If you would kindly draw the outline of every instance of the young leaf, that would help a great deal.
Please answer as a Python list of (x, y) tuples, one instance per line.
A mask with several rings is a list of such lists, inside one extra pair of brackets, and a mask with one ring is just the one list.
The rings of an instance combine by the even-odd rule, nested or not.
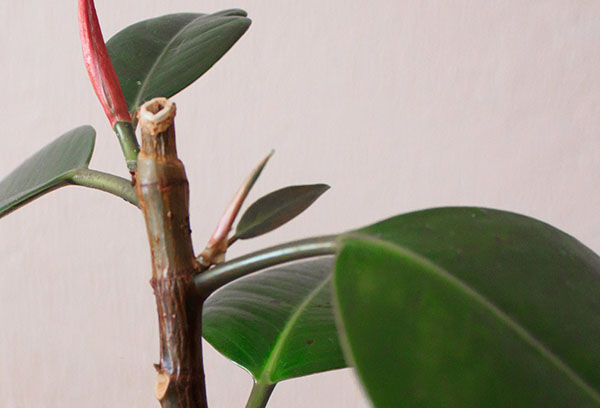
[(135, 173), (137, 156), (139, 147), (126, 102), (115, 71), (104, 42), (93, 0), (78, 0), (78, 10), (81, 45), (85, 64), (92, 86), (119, 141), (129, 170), (132, 175)]
[(117, 77), (106, 48), (96, 12), (93, 0), (79, 0), (78, 5), (78, 12), (81, 44), (86, 68), (94, 90), (112, 126), (119, 121), (129, 122), (131, 119)]
[(315, 260), (291, 264), (237, 280), (211, 295), (204, 305), (203, 324), (203, 336), (220, 352), (250, 372), (257, 381), (264, 385), (273, 384), (286, 379), (339, 368), (346, 366), (339, 344), (331, 303), (331, 282), (333, 258), (327, 257)]
[(236, 232), (233, 238), (246, 239), (256, 237), (271, 231), (281, 226), (297, 216), (305, 210), (330, 187), (324, 184), (316, 184), (312, 185), (304, 185), (287, 187), (268, 194), (259, 199), (248, 208), (240, 220), (236, 228)]
[(28, 159), (0, 182), (0, 217), (5, 215), (32, 200), (50, 191), (66, 184), (71, 176), (79, 169), (87, 167), (93, 150), (95, 139), (95, 130), (89, 126), (83, 126), (72, 130), (45, 147)]
[(229, 237), (232, 225), (238, 213), (248, 194), (259, 177), (274, 151), (271, 151), (250, 173), (236, 192), (218, 223), (209, 240), (205, 249), (198, 258), (201, 265), (206, 268), (213, 264), (221, 262), (224, 258), (226, 252), (230, 244)]
[(186, 13), (168, 15), (139, 22), (128, 27), (118, 33), (107, 42), (108, 51), (121, 85), (130, 112), (135, 112), (143, 102), (159, 96), (169, 98), (192, 83), (214, 65), (247, 30), (251, 22), (242, 10), (226, 10), (209, 15)]
[(598, 304), (600, 289), (600, 258), (574, 238), (542, 222), (512, 213), (478, 208), (440, 208), (401, 215), (346, 236), (336, 262), (334, 284), (340, 321), (346, 336), (345, 351), (354, 364), (375, 406), (484, 406), (488, 407), (577, 406), (600, 406), (600, 322)]

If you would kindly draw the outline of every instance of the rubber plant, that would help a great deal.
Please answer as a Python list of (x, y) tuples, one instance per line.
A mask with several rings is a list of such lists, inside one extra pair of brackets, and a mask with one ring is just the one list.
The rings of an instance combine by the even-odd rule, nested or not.
[[(279, 227), (301, 213), (329, 188), (326, 184), (293, 186), (270, 193), (252, 204), (233, 227), (243, 202), (271, 155), (262, 160), (241, 185), (202, 252), (192, 248), (188, 207), (188, 183), (183, 165), (177, 155), (174, 120), (177, 106), (169, 99), (205, 73), (246, 31), (251, 23), (243, 10), (227, 10), (212, 14), (180, 13), (154, 18), (131, 25), (104, 42), (92, 0), (79, 0), (79, 21), (84, 60), (93, 87), (122, 148), (131, 180), (87, 168), (94, 147), (95, 131), (89, 125), (73, 129), (40, 150), (0, 182), (0, 217), (61, 186), (78, 185), (111, 193), (138, 207), (145, 221), (152, 259), (152, 282), (158, 311), (160, 348), (155, 394), (163, 408), (195, 408), (207, 406), (201, 337), (252, 375), (255, 383), (246, 407), (264, 407), (279, 381), (353, 365), (375, 407), (424, 406), (455, 407), (546, 406), (600, 407), (600, 257), (574, 238), (538, 220), (505, 211), (470, 207), (433, 208), (401, 215), (345, 233), (290, 242), (225, 261), (226, 250), (238, 240), (251, 239)], [(136, 137), (136, 127), (141, 135), (141, 148)]]

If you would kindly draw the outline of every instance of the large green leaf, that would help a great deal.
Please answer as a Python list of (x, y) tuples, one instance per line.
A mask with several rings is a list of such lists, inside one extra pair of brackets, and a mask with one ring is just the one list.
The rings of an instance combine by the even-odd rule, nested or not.
[(333, 257), (327, 257), (276, 268), (238, 280), (211, 295), (205, 303), (203, 317), (203, 335), (217, 350), (250, 372), (257, 381), (263, 384), (273, 384), (286, 379), (347, 366), (338, 342), (338, 337), (331, 304), (331, 284)]
[(89, 126), (83, 126), (72, 130), (58, 138), (28, 159), (0, 182), (0, 217), (5, 215), (32, 200), (44, 194), (65, 184), (78, 168), (87, 168), (94, 147), (95, 137), (95, 130)]
[(330, 188), (327, 184), (315, 184), (313, 185), (305, 185), (291, 186), (280, 189), (270, 193), (260, 198), (249, 207), (243, 215), (236, 228), (235, 238), (243, 239), (247, 239), (256, 237), (271, 231), (285, 224), (303, 212), (326, 191)]
[(399, 216), (346, 236), (337, 260), (334, 283), (340, 320), (345, 333), (345, 348), (375, 405), (379, 407), (423, 406), (438, 407), (484, 407), (600, 406), (600, 258), (574, 238), (542, 222), (512, 213), (478, 208), (439, 208)]
[(247, 30), (251, 23), (243, 10), (226, 10), (209, 15), (192, 13), (172, 14), (139, 22), (128, 27), (113, 36), (107, 43), (107, 48), (123, 91), (129, 110), (134, 113), (142, 103), (155, 97), (171, 97), (192, 83), (214, 65)]

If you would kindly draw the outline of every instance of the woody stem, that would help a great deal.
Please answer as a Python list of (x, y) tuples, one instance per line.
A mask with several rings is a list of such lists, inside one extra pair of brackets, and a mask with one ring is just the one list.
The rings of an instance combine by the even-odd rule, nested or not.
[(189, 225), (189, 189), (184, 167), (177, 156), (174, 125), (175, 105), (164, 98), (156, 98), (140, 107), (140, 124), (142, 132), (142, 148), (137, 159), (136, 188), (140, 208), (144, 214), (152, 258), (152, 276), (151, 283), (154, 290), (157, 306), (160, 336), (160, 363), (157, 367), (158, 375), (155, 393), (163, 408), (207, 408), (202, 356), (201, 330), (202, 298), (191, 288), (192, 276), (201, 269), (194, 256)]

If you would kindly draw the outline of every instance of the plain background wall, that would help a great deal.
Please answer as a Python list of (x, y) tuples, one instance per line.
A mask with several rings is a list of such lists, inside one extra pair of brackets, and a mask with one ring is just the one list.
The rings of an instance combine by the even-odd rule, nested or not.
[[(194, 243), (200, 251), (228, 200), (245, 175), (273, 147), (277, 152), (253, 191), (251, 199), (289, 184), (328, 182), (334, 187), (298, 220), (263, 238), (236, 244), (232, 256), (290, 239), (346, 230), (414, 209), (446, 205), (474, 205), (501, 208), (534, 216), (567, 231), (598, 252), (600, 248), (599, 192), (600, 152), (600, 2), (586, 0), (546, 1), (341, 1), (177, 0), (158, 2), (96, 0), (105, 39), (134, 21), (177, 11), (211, 12), (236, 6), (248, 10), (254, 22), (246, 36), (196, 84), (174, 98), (178, 107), (177, 126), (179, 149), (191, 183), (191, 212)], [(153, 393), (158, 346), (154, 299), (149, 285), (150, 263), (142, 217), (135, 208), (108, 194), (71, 186), (48, 195), (0, 220), (0, 391), (2, 407), (157, 407)], [(0, 176), (4, 176), (35, 151), (69, 129), (89, 122), (99, 132), (91, 168), (126, 175), (119, 147), (89, 85), (79, 46), (75, 0), (8, 2), (0, 2), (1, 95)], [(275, 391), (270, 407), (368, 407), (350, 369), (283, 382)], [(242, 407), (252, 384), (248, 375), (207, 346), (206, 352), (209, 398), (213, 407)]]

